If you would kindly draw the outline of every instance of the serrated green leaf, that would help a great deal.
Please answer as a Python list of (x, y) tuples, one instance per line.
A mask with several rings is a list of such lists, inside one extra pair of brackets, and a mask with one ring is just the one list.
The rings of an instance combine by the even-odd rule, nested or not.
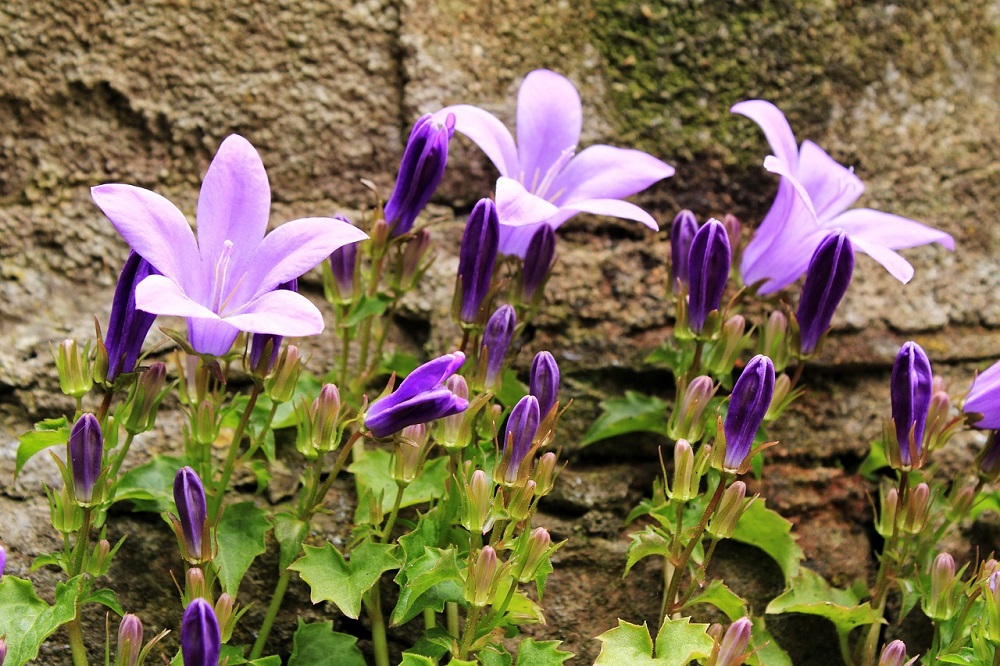
[(299, 555), (305, 538), (308, 534), (309, 526), (306, 522), (295, 518), (292, 514), (284, 512), (275, 515), (273, 519), (274, 535), (279, 544), (279, 571), (283, 572)]
[(55, 605), (50, 606), (38, 597), (31, 582), (6, 574), (0, 581), (0, 634), (6, 633), (7, 651), (5, 666), (20, 666), (36, 658), (41, 644), (62, 625), (68, 623), (76, 616), (77, 602), (84, 590), (84, 580), (82, 575), (56, 585)]
[(791, 532), (792, 524), (776, 512), (765, 507), (763, 499), (754, 502), (741, 517), (733, 534), (732, 539), (759, 548), (769, 555), (780, 567), (787, 583), (798, 574), (804, 554)]
[(357, 646), (357, 637), (333, 631), (333, 621), (311, 623), (307, 624), (299, 617), (293, 640), (293, 647), (287, 666), (325, 666), (331, 664), (342, 666), (366, 666), (363, 655)]
[(694, 659), (706, 658), (710, 656), (714, 647), (714, 642), (707, 632), (709, 625), (691, 623), (689, 618), (667, 619), (661, 627), (657, 635), (655, 644), (657, 663), (661, 663), (665, 666), (685, 666)]
[(591, 427), (580, 443), (581, 447), (612, 437), (635, 432), (650, 432), (666, 436), (667, 429), (666, 412), (667, 404), (662, 400), (653, 396), (649, 396), (633, 391), (626, 391), (625, 397), (602, 401), (601, 406), (604, 412)]
[(767, 630), (764, 619), (756, 616), (752, 621), (751, 646), (753, 651), (747, 662), (751, 666), (793, 666), (792, 660)]
[(456, 557), (457, 551), (454, 547), (446, 550), (437, 548), (425, 547), (423, 556), (405, 564), (394, 580), (400, 587), (400, 594), (397, 604), (391, 613), (390, 625), (397, 626), (407, 622), (425, 609), (430, 608), (438, 612), (443, 611), (447, 601), (459, 602), (463, 597), (463, 589), (464, 583)]
[(155, 456), (149, 462), (131, 469), (120, 477), (115, 487), (115, 501), (131, 500), (135, 511), (144, 511), (160, 513), (169, 510), (173, 503), (173, 484), (177, 471), (186, 464), (182, 459), (168, 456)]
[(884, 623), (882, 617), (867, 603), (862, 604), (854, 591), (831, 587), (818, 573), (802, 567), (797, 577), (788, 583), (788, 589), (768, 604), (766, 613), (773, 614), (794, 612), (820, 616), (829, 619), (835, 626), (839, 634), (845, 635), (854, 627), (876, 623)]
[(747, 602), (729, 589), (721, 580), (713, 579), (709, 585), (697, 595), (685, 604), (685, 608), (698, 604), (709, 604), (722, 611), (732, 622), (747, 615)]
[(123, 609), (114, 591), (110, 589), (103, 589), (92, 592), (82, 599), (80, 603), (98, 603), (110, 609), (120, 616), (125, 614)]
[[(454, 639), (444, 627), (435, 627), (425, 631), (413, 646), (403, 653), (404, 663), (407, 655), (429, 659), (435, 665), (449, 652), (453, 649)], [(421, 665), (426, 662), (416, 661), (413, 663)]]
[[(376, 498), (381, 496), (382, 511), (387, 513), (391, 510), (397, 489), (396, 481), (390, 476), (390, 466), (393, 455), (388, 451), (377, 449), (367, 449), (362, 458), (349, 466), (348, 471), (355, 475), (363, 486), (371, 490)], [(428, 461), (418, 477), (404, 491), (401, 508), (427, 502), (443, 495), (448, 475), (447, 458), (441, 457)], [(366, 502), (359, 502), (356, 515), (356, 523), (367, 522), (368, 507)]]
[[(452, 658), (448, 663), (448, 666), (480, 666), (480, 662), (469, 660), (464, 660), (456, 658)], [(484, 662), (482, 666), (504, 666), (503, 662), (498, 663), (494, 662), (488, 664)], [(509, 666), (509, 663), (505, 666)]]
[(242, 502), (225, 507), (217, 528), (218, 554), (214, 561), (218, 567), (219, 579), (223, 591), (236, 598), (242, 578), (255, 558), (266, 550), (266, 536), (271, 527), (267, 513), (250, 502)]
[(426, 656), (407, 652), (408, 653), (403, 653), (401, 663), (400, 661), (400, 666), (437, 666), (437, 661)]
[(516, 666), (559, 666), (575, 655), (567, 652), (557, 649), (562, 641), (536, 641), (529, 637), (521, 641), (517, 649)]
[(664, 556), (668, 555), (669, 544), (666, 538), (652, 525), (647, 525), (643, 530), (629, 534), (631, 541), (627, 550), (627, 559), (623, 577), (627, 576), (631, 568), (640, 560), (649, 556)]
[(322, 601), (331, 601), (348, 617), (355, 619), (359, 618), (362, 597), (379, 579), (383, 573), (398, 567), (399, 563), (393, 554), (395, 546), (366, 540), (352, 551), (350, 563), (329, 543), (322, 547), (304, 546), (305, 555), (288, 567), (297, 572), (311, 587), (311, 600), (315, 603)]
[(937, 661), (950, 664), (959, 664), (965, 666), (988, 666), (993, 662), (981, 660), (975, 653), (975, 650), (971, 647), (963, 647), (958, 652), (950, 654), (937, 656)]
[(682, 347), (677, 347), (675, 341), (671, 340), (658, 347), (645, 358), (644, 363), (671, 370), (675, 376), (679, 376), (687, 372), (693, 362), (695, 350), (694, 345), (686, 345)]
[(30, 458), (49, 447), (67, 443), (70, 430), (66, 416), (52, 419), (46, 419), (35, 424), (33, 429), (19, 436), (19, 445), (17, 450), (14, 476), (16, 477)]
[(596, 637), (602, 642), (602, 649), (594, 666), (620, 666), (624, 664), (631, 666), (686, 666), (691, 660), (710, 656), (715, 641), (707, 634), (708, 624), (690, 624), (688, 617), (676, 620), (667, 620), (660, 629), (656, 641), (656, 653), (654, 657), (654, 645), (645, 622), (642, 626), (632, 624), (619, 619), (619, 626)]
[(653, 659), (653, 643), (645, 623), (641, 626), (632, 624), (619, 619), (619, 626), (596, 637), (602, 644), (601, 650), (595, 662), (595, 666), (620, 666), (625, 663), (634, 666), (654, 666), (659, 663)]
[(349, 328), (354, 327), (367, 318), (379, 316), (385, 312), (393, 300), (392, 297), (384, 294), (376, 294), (375, 296), (363, 295), (359, 298), (349, 314), (338, 325)]
[(280, 657), (276, 655), (272, 655), (252, 660), (246, 663), (250, 666), (281, 666), (282, 662)]

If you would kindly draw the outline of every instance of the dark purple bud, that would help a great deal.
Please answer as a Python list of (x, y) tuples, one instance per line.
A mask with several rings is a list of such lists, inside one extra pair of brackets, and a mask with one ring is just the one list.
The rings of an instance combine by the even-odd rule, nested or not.
[(136, 615), (128, 613), (123, 616), (119, 627), (115, 666), (136, 666), (141, 651), (143, 647), (143, 625)]
[(392, 236), (397, 237), (410, 231), (417, 216), (427, 204), (442, 179), (447, 161), (449, 140), (454, 132), (455, 116), (449, 114), (443, 126), (431, 120), (431, 113), (419, 119), (413, 127), (405, 149), (394, 189), (384, 207), (385, 220), (392, 229)]
[[(353, 295), (355, 271), (357, 259), (358, 243), (349, 243), (335, 250), (329, 257), (330, 267), (340, 299), (348, 300)], [(350, 220), (342, 214), (334, 215), (334, 219), (351, 224)]]
[(689, 281), (690, 289), (688, 304), (689, 328), (696, 333), (700, 333), (710, 311), (718, 310), (729, 276), (731, 261), (731, 252), (728, 235), (722, 223), (712, 218), (697, 231), (691, 244), (688, 260)]
[(202, 560), (205, 554), (204, 543), (204, 533), (207, 516), (207, 509), (205, 493), (200, 477), (191, 467), (185, 466), (178, 471), (175, 477), (173, 491), (174, 499), (184, 539), (185, 557), (192, 561)]
[(0, 544), (0, 579), (1, 581), (5, 570), (6, 560), (6, 549)]
[(560, 380), (560, 373), (559, 368), (552, 354), (546, 350), (536, 354), (531, 365), (529, 385), (529, 393), (538, 399), (540, 415), (544, 418), (556, 403)]
[(689, 272), (688, 262), (691, 244), (698, 229), (698, 222), (692, 211), (686, 209), (679, 212), (673, 220), (670, 233), (671, 249), (670, 280), (672, 290), (676, 290), (678, 279), (684, 284), (688, 284)]
[(820, 244), (811, 258), (797, 312), (801, 335), (800, 349), (803, 354), (809, 354), (814, 351), (820, 339), (829, 327), (835, 311), (846, 292), (852, 277), (854, 266), (854, 252), (848, 236), (845, 231), (838, 231), (827, 236)]
[[(249, 366), (252, 371), (261, 376), (265, 376), (269, 373), (278, 357), (283, 338), (279, 335), (254, 333), (252, 339), (249, 355)], [(297, 278), (278, 285), (277, 290), (287, 290), (297, 293), (298, 289)]]
[(184, 612), (181, 629), (181, 649), (184, 666), (218, 666), (221, 647), (221, 635), (218, 621), (211, 605), (202, 596), (192, 600)]
[(506, 303), (496, 310), (487, 322), (483, 335), (482, 348), (487, 357), (485, 387), (493, 387), (502, 370), (504, 358), (513, 339), (516, 326), (516, 316), (514, 308)]
[(365, 425), (375, 437), (386, 437), (410, 425), (428, 422), (463, 411), (468, 407), (468, 401), (452, 392), (444, 384), (445, 380), (459, 369), (466, 357), (460, 352), (455, 352), (430, 361), (415, 369), (399, 386), (394, 392), (372, 403), (366, 414)]
[(895, 426), (897, 442), (900, 449), (900, 460), (904, 466), (910, 466), (917, 462), (911, 455), (911, 436), (913, 444), (913, 450), (919, 458), (921, 452), (927, 415), (931, 404), (933, 378), (930, 362), (924, 350), (915, 342), (909, 341), (902, 346), (895, 360), (891, 376), (891, 394), (892, 416)]
[(71, 466), (75, 495), (78, 501), (86, 503), (91, 501), (94, 487), (101, 472), (101, 467), (103, 451), (103, 435), (98, 420), (93, 414), (85, 413), (76, 422), (71, 431), (68, 442), (68, 450)]
[(556, 241), (555, 229), (547, 224), (541, 224), (536, 232), (532, 236), (526, 251), (522, 271), (522, 300), (531, 301), (539, 288), (543, 285), (548, 277), (554, 261)]
[(728, 470), (738, 470), (749, 453), (754, 439), (772, 400), (775, 383), (775, 374), (772, 362), (767, 356), (757, 355), (750, 360), (734, 386), (724, 424), (726, 446), (724, 468)]
[(489, 199), (481, 199), (474, 208), (468, 219), (463, 235), (460, 251), (457, 288), (461, 290), (461, 307), (458, 319), (465, 322), (475, 322), (482, 302), (489, 290), (492, 276), (497, 257), (499, 237), (499, 220), (495, 204)]
[(504, 481), (509, 484), (517, 481), (519, 467), (530, 450), (540, 422), (539, 402), (533, 395), (525, 395), (513, 408), (507, 422), (504, 434), (504, 447), (503, 458), (510, 460), (504, 473)]
[(148, 276), (160, 274), (148, 262), (133, 251), (129, 255), (119, 277), (114, 295), (107, 332), (104, 343), (108, 351), (108, 363), (107, 380), (112, 383), (122, 372), (131, 372), (135, 367), (145, 338), (156, 316), (135, 308), (135, 290), (137, 285)]

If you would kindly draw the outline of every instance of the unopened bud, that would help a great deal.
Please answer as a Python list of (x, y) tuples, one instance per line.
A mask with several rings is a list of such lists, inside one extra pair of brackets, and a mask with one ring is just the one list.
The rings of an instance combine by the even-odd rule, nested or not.
[(690, 444), (687, 440), (682, 439), (677, 441), (674, 448), (674, 474), (672, 487), (670, 491), (671, 499), (681, 502), (686, 502), (697, 494), (699, 477), (694, 476), (694, 452)]
[(752, 625), (749, 618), (744, 617), (733, 622), (727, 630), (721, 642), (715, 666), (742, 666), (747, 655), (747, 649), (751, 633)]
[(498, 560), (496, 552), (492, 547), (486, 546), (479, 553), (474, 563), (470, 560), (465, 596), (467, 601), (474, 606), (481, 607), (488, 605), (492, 602), (495, 592), (495, 586), (498, 568)]
[(523, 584), (534, 579), (543, 564), (551, 552), (552, 544), (550, 535), (543, 527), (539, 527), (530, 532), (524, 552), (520, 571), (517, 580)]
[(61, 389), (63, 393), (79, 400), (90, 391), (93, 385), (93, 378), (90, 367), (89, 354), (89, 342), (81, 347), (75, 339), (67, 339), (60, 342), (54, 353)]
[(154, 426), (159, 406), (166, 393), (164, 386), (166, 382), (166, 365), (161, 362), (154, 362), (141, 374), (135, 385), (129, 410), (125, 423), (125, 430), (133, 435), (151, 430)]
[(430, 249), (431, 237), (430, 231), (426, 228), (420, 228), (408, 242), (402, 256), (400, 271), (400, 287), (405, 290), (413, 288), (415, 282), (423, 272), (425, 267), (423, 263)]
[(339, 418), (341, 403), (339, 391), (336, 385), (328, 383), (323, 386), (319, 395), (313, 403), (312, 408), (312, 437), (314, 447), (321, 451), (332, 451), (338, 446)]
[(210, 400), (206, 399), (200, 403), (195, 411), (192, 436), (195, 442), (202, 445), (208, 445), (214, 442), (218, 437), (220, 428), (220, 424), (216, 416), (216, 411), (215, 406)]
[[(468, 443), (463, 436), (463, 425), (467, 414), (472, 413), (470, 404), (470, 409), (447, 416), (439, 420), (439, 425), (437, 441), (447, 448), (459, 448)], [(457, 373), (445, 379), (445, 387), (455, 395), (468, 401), (469, 395), (469, 388), (466, 379)]]
[(927, 451), (932, 451), (944, 445), (951, 436), (953, 429), (949, 427), (950, 423), (951, 400), (947, 392), (943, 390), (936, 390), (932, 394), (926, 421), (925, 443)]
[(974, 487), (970, 486), (962, 486), (956, 483), (952, 488), (948, 498), (949, 502), (948, 518), (956, 522), (968, 516), (976, 497), (976, 492)]
[(232, 597), (227, 593), (223, 592), (216, 601), (214, 609), (219, 626), (223, 644), (227, 643), (231, 637), (237, 620), (239, 616), (238, 609)]
[(744, 512), (754, 500), (754, 498), (746, 499), (746, 484), (741, 481), (734, 481), (724, 492), (718, 507), (712, 517), (707, 529), (712, 536), (719, 538), (730, 538), (734, 532), (739, 521)]
[(927, 523), (929, 517), (931, 506), (931, 495), (929, 486), (925, 483), (921, 483), (912, 489), (909, 495), (903, 526), (904, 531), (911, 534), (917, 534), (923, 530)]
[(990, 432), (983, 450), (977, 457), (977, 461), (979, 466), (979, 476), (988, 482), (992, 482), (1000, 478), (1000, 436), (998, 436), (998, 431), (994, 430)]
[(417, 477), (421, 469), (429, 437), (426, 425), (421, 423), (408, 426), (403, 429), (396, 438), (394, 479), (399, 483), (407, 485)]
[(464, 488), (464, 497), (463, 526), (471, 532), (476, 532), (484, 534), (491, 529), (494, 521), (492, 509), (494, 498), (494, 488), (485, 472), (481, 470), (475, 470)]
[(269, 396), (273, 402), (278, 403), (288, 402), (293, 397), (301, 370), (301, 361), (298, 348), (294, 345), (287, 345), (283, 352), (273, 373), (266, 381), (265, 386)]
[(892, 641), (883, 647), (879, 659), (878, 666), (904, 666), (906, 662), (906, 647), (903, 641), (897, 639)]
[(101, 473), (104, 439), (99, 422), (93, 414), (85, 413), (73, 424), (67, 444), (69, 462), (72, 472), (73, 488), (76, 499), (84, 504), (89, 503), (94, 499), (94, 490)]
[(736, 361), (742, 350), (749, 343), (749, 335), (745, 335), (746, 321), (742, 315), (733, 315), (723, 324), (720, 337), (714, 344), (706, 356), (706, 366), (717, 375), (724, 375), (729, 373), (733, 370)]
[(685, 388), (669, 420), (668, 427), (668, 435), (673, 439), (677, 440), (684, 439), (690, 442), (697, 442), (703, 436), (706, 424), (704, 418), (706, 408), (716, 391), (716, 387), (710, 377), (703, 375), (694, 378)]
[(188, 602), (197, 598), (208, 598), (206, 580), (203, 571), (197, 567), (188, 568), (185, 576), (186, 586), (186, 598)]
[(536, 495), (540, 497), (548, 494), (554, 486), (555, 479), (557, 475), (556, 467), (558, 460), (556, 454), (550, 451), (540, 456), (536, 463), (532, 478), (536, 484)]
[(532, 480), (528, 480), (522, 485), (515, 487), (512, 492), (512, 497), (506, 508), (508, 513), (514, 521), (519, 521), (528, 517), (530, 513), (531, 508), (535, 495), (536, 483)]
[(892, 535), (897, 515), (899, 498), (897, 488), (890, 488), (887, 490), (883, 490), (882, 500), (876, 527), (877, 532), (883, 537), (888, 538)]
[(795, 396), (790, 397), (791, 391), (791, 381), (787, 374), (781, 374), (776, 377), (773, 398), (764, 419), (766, 423), (778, 419)]
[(373, 224), (369, 235), (371, 240), (372, 246), (376, 252), (383, 252), (389, 240), (391, 229), (384, 219), (377, 219)]
[(123, 616), (119, 628), (115, 666), (136, 666), (143, 644), (143, 625), (136, 615), (129, 613)]
[(93, 575), (98, 576), (105, 575), (110, 567), (110, 559), (111, 547), (110, 542), (106, 539), (102, 539), (95, 545), (89, 565), (89, 569)]
[(739, 248), (742, 236), (742, 226), (740, 220), (734, 215), (730, 213), (725, 213), (723, 220), (723, 224), (728, 235), (731, 247), (735, 251)]
[(936, 621), (944, 621), (950, 619), (958, 610), (959, 601), (958, 594), (955, 561), (949, 553), (941, 553), (935, 559), (932, 565), (930, 574), (931, 584), (930, 596), (924, 599), (924, 609), (927, 616)]
[(759, 353), (771, 358), (774, 364), (776, 372), (782, 372), (787, 366), (791, 356), (788, 341), (788, 330), (789, 324), (787, 316), (780, 309), (772, 312), (762, 331), (760, 336)]

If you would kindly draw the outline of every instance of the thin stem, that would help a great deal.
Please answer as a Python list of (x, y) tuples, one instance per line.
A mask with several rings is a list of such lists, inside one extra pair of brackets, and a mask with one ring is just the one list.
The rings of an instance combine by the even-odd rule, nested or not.
[(791, 387), (793, 388), (797, 386), (802, 376), (806, 363), (800, 359), (796, 365), (795, 370), (793, 376), (791, 380)]
[(458, 639), (460, 631), (459, 624), (459, 608), (457, 602), (446, 602), (445, 610), (446, 612), (446, 622), (448, 633), (456, 639)]
[(89, 666), (82, 630), (79, 617), (79, 608), (78, 606), (77, 616), (67, 623), (67, 631), (69, 635), (69, 639), (74, 666)]
[(263, 650), (274, 622), (279, 611), (290, 581), (291, 571), (287, 568), (281, 575), (276, 585), (271, 601), (264, 619), (261, 625), (258, 636), (253, 646), (250, 657), (251, 661), (262, 656)]
[(70, 572), (71, 577), (84, 573), (84, 562), (87, 550), (89, 549), (89, 534), (92, 522), (92, 511), (88, 506), (83, 509), (84, 514), (82, 526), (78, 533), (77, 540), (74, 548), (73, 561)]
[(96, 416), (98, 420), (103, 423), (106, 416), (110, 408), (114, 393), (109, 388), (105, 393), (100, 407)]
[(209, 502), (209, 514), (210, 522), (214, 523), (218, 518), (223, 498), (234, 469), (242, 437), (250, 418), (252, 412), (260, 393), (260, 384), (255, 382), (247, 404), (236, 429), (222, 470), (222, 475), (213, 495)]
[(473, 605), (466, 620), (464, 631), (459, 646), (459, 650), (458, 659), (465, 660), (474, 638), (478, 624), (479, 616), (483, 608)]
[(435, 612), (432, 608), (425, 608), (423, 612), (424, 622), (425, 626), (425, 630), (434, 629), (437, 625), (437, 620)]
[(404, 492), (406, 488), (406, 484), (397, 482), (397, 491), (393, 506), (386, 525), (381, 535), (380, 541), (385, 544), (390, 536), (398, 515)]
[(119, 470), (128, 452), (134, 438), (133, 434), (129, 432), (113, 462), (111, 468), (108, 478), (112, 480), (116, 478)]
[(366, 596), (367, 598), (366, 609), (371, 625), (372, 640), (376, 666), (389, 666), (388, 649), (385, 623), (382, 613), (380, 592), (381, 580), (379, 580)]

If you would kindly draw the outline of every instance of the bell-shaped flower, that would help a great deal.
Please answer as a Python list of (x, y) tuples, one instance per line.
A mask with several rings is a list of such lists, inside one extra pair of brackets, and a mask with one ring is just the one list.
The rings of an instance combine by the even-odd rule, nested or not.
[(981, 415), (980, 419), (972, 424), (979, 428), (990, 429), (1000, 429), (1000, 362), (998, 362), (977, 375), (965, 400), (962, 409), (967, 414)]
[(899, 453), (899, 458), (904, 467), (916, 464), (921, 456), (927, 415), (931, 404), (933, 378), (930, 362), (924, 350), (916, 342), (908, 341), (902, 346), (893, 364), (890, 391), (892, 414)]
[(724, 429), (726, 444), (724, 468), (733, 471), (738, 470), (750, 451), (754, 440), (772, 400), (775, 383), (775, 374), (772, 362), (767, 356), (757, 355), (749, 361), (734, 386), (724, 424)]
[(266, 235), (270, 203), (270, 189), (261, 159), (248, 140), (233, 134), (222, 143), (203, 180), (197, 213), (197, 239), (180, 210), (162, 196), (141, 188), (123, 184), (107, 184), (92, 188), (92, 197), (129, 245), (161, 274), (147, 277), (135, 287), (136, 308), (153, 314), (187, 317), (189, 342), (198, 353), (220, 355), (227, 353), (240, 331), (296, 337), (318, 334), (325, 327), (321, 313), (307, 298), (288, 290), (277, 290), (278, 286), (304, 274), (341, 246), (367, 238), (361, 230), (330, 218), (307, 218), (285, 223)]
[(181, 529), (186, 559), (193, 561), (205, 560), (208, 555), (205, 546), (205, 531), (207, 520), (207, 506), (204, 488), (200, 478), (193, 468), (186, 466), (180, 469), (175, 476), (173, 488), (173, 494)]
[(461, 294), (459, 316), (460, 321), (471, 323), (476, 322), (480, 307), (489, 289), (498, 253), (499, 225), (495, 204), (489, 199), (481, 199), (474, 208), (467, 221), (460, 246), (457, 287)]
[(448, 144), (455, 128), (455, 120), (446, 114), (438, 120), (427, 113), (417, 121), (411, 131), (401, 162), (394, 189), (384, 207), (384, 216), (394, 238), (411, 231), (417, 216), (427, 204), (443, 177), (448, 155)]
[(764, 100), (751, 100), (735, 104), (730, 111), (749, 117), (761, 127), (773, 151), (764, 161), (765, 169), (782, 177), (775, 201), (742, 254), (741, 272), (745, 285), (761, 282), (760, 294), (771, 294), (792, 283), (802, 275), (818, 245), (831, 230), (842, 229), (847, 233), (855, 250), (869, 255), (901, 282), (909, 282), (914, 268), (896, 251), (936, 242), (953, 251), (955, 243), (950, 235), (909, 219), (867, 208), (847, 210), (864, 193), (864, 185), (852, 170), (841, 165), (815, 143), (807, 140), (799, 148), (786, 118), (776, 106)]
[(659, 228), (648, 212), (622, 199), (674, 174), (674, 168), (644, 152), (601, 145), (591, 146), (577, 154), (582, 125), (582, 107), (578, 91), (568, 79), (552, 71), (541, 69), (528, 73), (519, 89), (517, 106), (517, 142), (500, 120), (485, 110), (469, 105), (451, 106), (434, 113), (439, 122), (452, 113), (456, 118), (455, 129), (464, 134), (480, 147), (501, 173), (495, 188), (501, 226), (500, 253), (524, 257), (529, 243), (540, 223), (556, 228), (579, 212), (635, 220), (654, 230)]
[(723, 224), (719, 220), (711, 219), (695, 233), (690, 247), (688, 261), (690, 292), (688, 298), (688, 324), (692, 331), (700, 333), (710, 312), (719, 309), (721, 301), (729, 276), (731, 264), (731, 251), (728, 234)]
[(811, 354), (830, 325), (832, 318), (850, 283), (854, 267), (854, 252), (846, 232), (840, 231), (827, 235), (816, 250), (810, 262), (796, 315), (800, 328), (800, 349), (803, 354)]
[(181, 649), (184, 666), (218, 666), (221, 648), (221, 634), (219, 624), (214, 610), (210, 603), (202, 597), (197, 597), (189, 603), (183, 615), (181, 627)]
[(68, 451), (71, 467), (75, 497), (80, 501), (86, 503), (91, 501), (94, 488), (101, 471), (104, 438), (99, 422), (93, 414), (85, 413), (73, 424), (68, 441)]
[(107, 333), (104, 343), (108, 351), (108, 360), (107, 381), (111, 382), (124, 372), (130, 372), (135, 368), (143, 343), (156, 315), (136, 309), (135, 300), (135, 290), (137, 285), (150, 275), (157, 274), (157, 270), (138, 254), (132, 250), (119, 276), (114, 295)]
[(394, 392), (373, 402), (367, 410), (364, 423), (375, 437), (386, 437), (410, 425), (428, 422), (463, 411), (468, 407), (468, 400), (457, 395), (447, 388), (444, 382), (461, 367), (465, 359), (463, 352), (454, 352), (440, 357), (421, 365), (405, 378)]

